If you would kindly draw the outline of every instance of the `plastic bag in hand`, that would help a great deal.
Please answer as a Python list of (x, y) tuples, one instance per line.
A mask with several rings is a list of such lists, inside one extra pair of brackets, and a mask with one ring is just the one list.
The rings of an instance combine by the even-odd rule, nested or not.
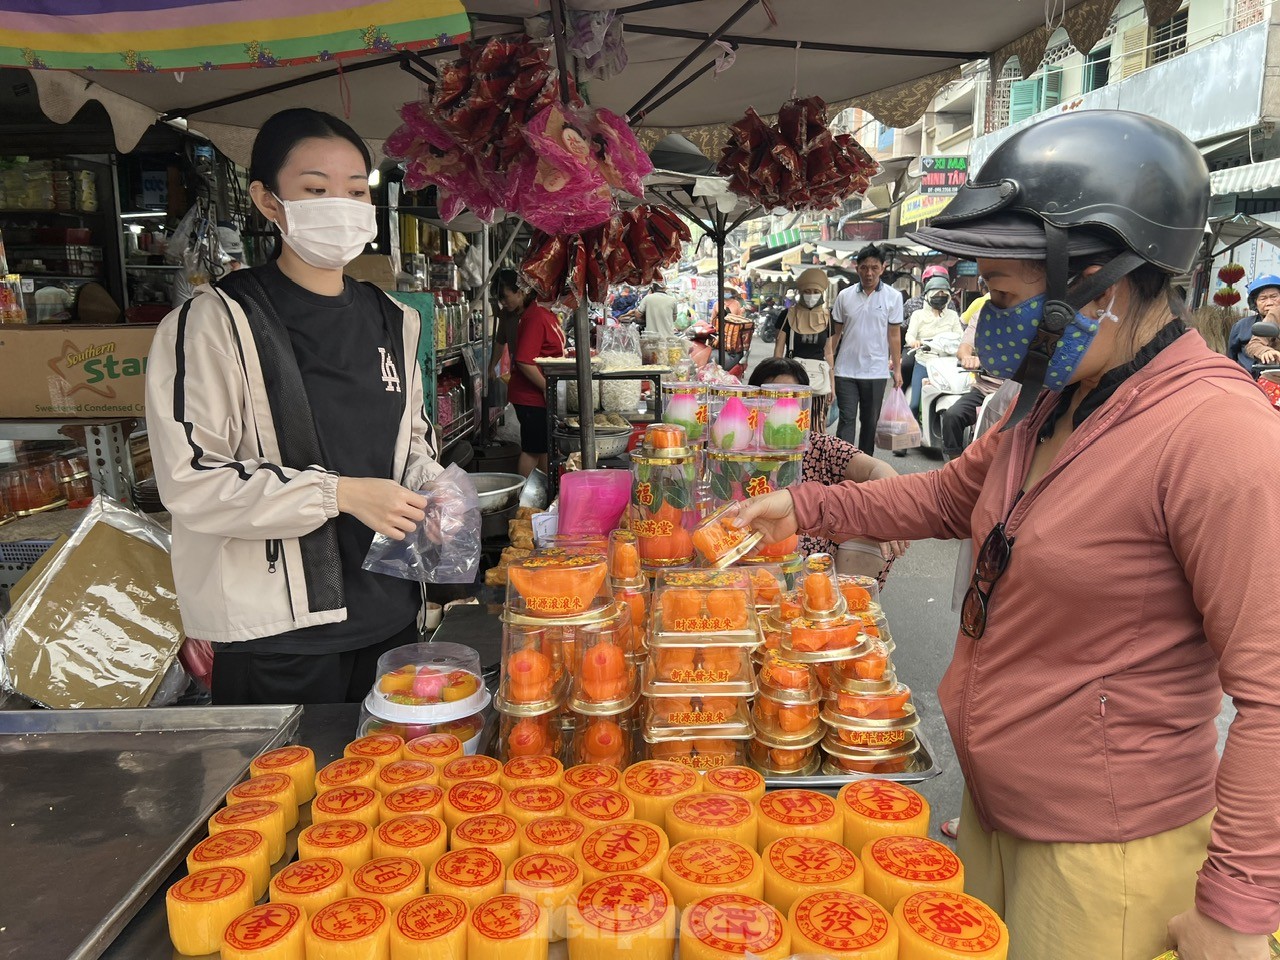
[(474, 582), (478, 569), (481, 538), (481, 519), (477, 493), (472, 478), (455, 465), (451, 465), (419, 492), (428, 500), (424, 520), (402, 540), (393, 540), (381, 534), (375, 535), (363, 565), (364, 570), (398, 578), (436, 584)]
[(920, 426), (913, 414), (906, 396), (901, 388), (893, 388), (886, 397), (877, 426), (877, 431), (892, 434), (905, 434), (920, 431)]

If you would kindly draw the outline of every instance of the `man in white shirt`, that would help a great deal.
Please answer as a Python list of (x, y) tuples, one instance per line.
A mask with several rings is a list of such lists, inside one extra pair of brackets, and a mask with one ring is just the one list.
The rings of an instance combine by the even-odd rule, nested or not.
[(676, 299), (664, 291), (661, 283), (655, 283), (651, 292), (642, 299), (635, 310), (641, 319), (646, 332), (666, 337), (675, 337)]
[(895, 387), (901, 387), (901, 326), (903, 322), (903, 305), (901, 293), (880, 281), (884, 266), (883, 254), (872, 244), (857, 254), (857, 270), (860, 282), (845, 289), (836, 299), (832, 315), (834, 323), (835, 387), (840, 417), (837, 432), (840, 438), (855, 444), (865, 453), (873, 455), (876, 429), (888, 378), (892, 378)]

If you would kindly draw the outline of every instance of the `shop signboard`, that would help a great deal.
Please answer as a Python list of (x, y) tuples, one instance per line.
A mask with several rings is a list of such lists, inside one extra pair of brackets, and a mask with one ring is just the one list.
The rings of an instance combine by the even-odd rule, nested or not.
[(951, 196), (928, 196), (917, 193), (907, 198), (903, 203), (900, 209), (900, 225), (905, 226), (917, 223), (935, 216), (943, 210), (951, 201)]
[(926, 156), (921, 158), (921, 176), (918, 193), (925, 196), (954, 196), (967, 181), (968, 175), (968, 156)]

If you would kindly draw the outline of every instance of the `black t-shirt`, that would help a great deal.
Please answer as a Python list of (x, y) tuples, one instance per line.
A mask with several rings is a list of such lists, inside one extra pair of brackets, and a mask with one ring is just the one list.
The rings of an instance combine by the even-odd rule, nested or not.
[(815, 334), (792, 334), (790, 326), (790, 309), (781, 316), (778, 325), (778, 338), (785, 343), (786, 356), (800, 359), (825, 360), (825, 347), (831, 333), (831, 326), (829, 321), (827, 328)]
[[(396, 441), (405, 404), (408, 378), (396, 355), (403, 350), (385, 321), (378, 291), (347, 277), (342, 295), (335, 297), (317, 295), (293, 283), (273, 264), (255, 271), (289, 335), (311, 408), (325, 467), (345, 477), (403, 479), (393, 475)], [(281, 635), (236, 645), (236, 649), (264, 653), (336, 653), (368, 647), (391, 637), (415, 620), (422, 599), (418, 583), (364, 571), (361, 566), (373, 539), (373, 531), (348, 513), (337, 515), (337, 534), (348, 618), (343, 622), (309, 627)]]

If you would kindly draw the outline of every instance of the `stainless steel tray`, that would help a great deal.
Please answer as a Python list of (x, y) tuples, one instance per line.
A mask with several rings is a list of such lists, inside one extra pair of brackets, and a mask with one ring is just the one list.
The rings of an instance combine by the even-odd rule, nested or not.
[(253, 756), (287, 742), (297, 728), (303, 708), (297, 706), (185, 707), (128, 710), (0, 711), (0, 866), (0, 903), (4, 903), (0, 958), (95, 960), (180, 862), (228, 791), (245, 773)]
[(925, 735), (918, 728), (914, 733), (920, 746), (911, 769), (900, 773), (884, 774), (845, 774), (835, 775), (819, 774), (808, 776), (787, 776), (765, 775), (766, 786), (773, 788), (803, 788), (823, 790), (838, 789), (853, 781), (874, 778), (908, 784), (919, 783), (937, 776), (945, 770), (938, 761)]

